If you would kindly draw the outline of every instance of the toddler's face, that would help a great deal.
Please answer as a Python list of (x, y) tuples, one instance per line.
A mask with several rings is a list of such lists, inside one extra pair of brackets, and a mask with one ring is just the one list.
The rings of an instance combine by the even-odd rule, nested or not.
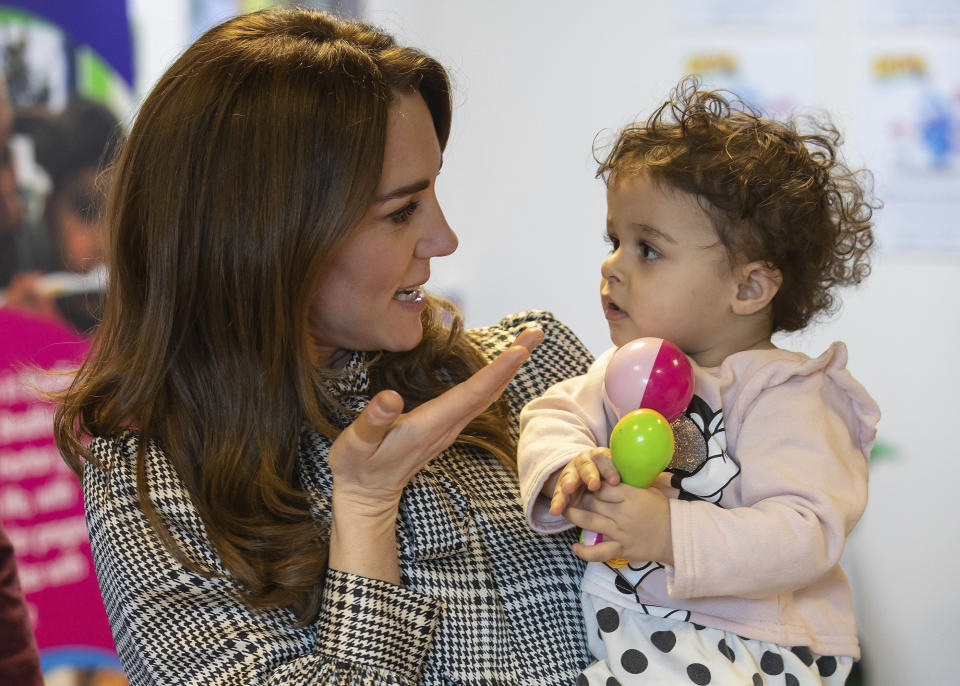
[(619, 346), (639, 337), (652, 336), (668, 339), (701, 364), (713, 359), (713, 353), (722, 346), (734, 318), (731, 305), (738, 292), (738, 282), (730, 267), (725, 247), (720, 242), (709, 216), (700, 205), (696, 196), (653, 181), (645, 175), (611, 178), (607, 192), (607, 234), (613, 250), (602, 265), (601, 298), (613, 342)]

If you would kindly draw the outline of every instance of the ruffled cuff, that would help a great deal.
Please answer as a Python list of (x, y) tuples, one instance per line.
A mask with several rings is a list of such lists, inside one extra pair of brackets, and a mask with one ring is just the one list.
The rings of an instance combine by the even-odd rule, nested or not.
[(331, 569), (327, 574), (318, 627), (318, 650), (336, 661), (363, 664), (397, 673), (399, 679), (414, 683), (418, 681), (426, 655), (433, 646), (435, 633), (443, 607), (442, 602), (393, 584)]

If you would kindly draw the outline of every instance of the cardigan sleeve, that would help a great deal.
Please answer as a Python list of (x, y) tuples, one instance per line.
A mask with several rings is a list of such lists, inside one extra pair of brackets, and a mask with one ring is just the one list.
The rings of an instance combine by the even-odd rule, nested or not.
[(544, 484), (553, 473), (562, 468), (580, 452), (594, 447), (607, 445), (611, 422), (602, 400), (603, 375), (615, 349), (610, 349), (599, 357), (584, 374), (555, 383), (542, 395), (530, 401), (524, 408), (520, 417), (520, 437), (518, 445), (518, 469), (522, 502), (529, 527), (541, 533), (552, 533), (572, 527), (563, 515), (549, 515), (549, 499), (541, 494)]
[(214, 573), (212, 577), (191, 571), (171, 555), (138, 504), (135, 475), (135, 439), (119, 442), (96, 439), (91, 446), (103, 469), (87, 463), (83, 475), (86, 514), (98, 579), (120, 657), (131, 685), (162, 684), (169, 686), (219, 684), (234, 686), (254, 684), (311, 685), (333, 683), (372, 684), (418, 684), (424, 660), (432, 646), (441, 608), (438, 602), (413, 591), (379, 581), (331, 570), (325, 583), (320, 616), (314, 624), (299, 628), (292, 613), (283, 609), (250, 610), (240, 599), (237, 583), (228, 576), (208, 540), (201, 521), (170, 465), (155, 447), (148, 448), (148, 481), (153, 501), (174, 539), (191, 562)]

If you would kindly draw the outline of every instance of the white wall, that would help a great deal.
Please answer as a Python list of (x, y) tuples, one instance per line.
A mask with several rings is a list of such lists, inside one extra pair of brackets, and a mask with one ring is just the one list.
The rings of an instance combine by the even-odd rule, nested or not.
[[(597, 294), (605, 213), (602, 185), (593, 178), (592, 143), (596, 135), (649, 112), (679, 77), (675, 62), (677, 31), (668, 3), (651, 0), (449, 2), (440, 0), (367, 0), (367, 18), (439, 58), (452, 72), (456, 85), (454, 127), (439, 187), (444, 208), (462, 243), (456, 255), (435, 261), (433, 287), (462, 301), (470, 325), (491, 324), (506, 313), (532, 308), (550, 309), (573, 328), (595, 353), (609, 344)], [(960, 596), (953, 581), (960, 576), (957, 528), (952, 520), (950, 484), (960, 482), (950, 391), (960, 383), (952, 351), (960, 333), (960, 309), (951, 300), (960, 283), (960, 260), (956, 253), (933, 256), (894, 252), (877, 256), (873, 276), (859, 289), (846, 295), (841, 317), (782, 343), (817, 353), (835, 338), (848, 342), (852, 369), (884, 409), (879, 437), (898, 451), (897, 458), (873, 463), (870, 505), (848, 548), (845, 565), (853, 578), (869, 683), (875, 686), (954, 683), (953, 621), (960, 613)], [(871, 145), (855, 127), (862, 102), (854, 74), (864, 42), (860, 0), (819, 0), (815, 25), (802, 28), (799, 38), (815, 44), (813, 105), (827, 107), (848, 133), (850, 159), (870, 165)], [(132, 11), (140, 20), (140, 38), (153, 46), (139, 53), (141, 94), (186, 41), (185, 0), (161, 4), (137, 0)], [(796, 68), (787, 49), (771, 58), (773, 67), (789, 74)], [(748, 29), (726, 33), (726, 40), (755, 38)], [(687, 38), (715, 41), (713, 33), (693, 31)], [(956, 41), (959, 34), (947, 28), (940, 32)], [(798, 38), (795, 30), (783, 44)]]
[[(434, 264), (434, 286), (458, 296), (472, 325), (488, 324), (506, 313), (531, 308), (551, 309), (597, 353), (609, 344), (597, 294), (605, 213), (601, 183), (594, 179), (591, 146), (595, 136), (652, 109), (680, 76), (672, 60), (677, 33), (666, 3), (603, 0), (591, 3), (493, 0), (472, 3), (419, 0), (367, 0), (368, 19), (437, 57), (452, 70), (456, 85), (454, 128), (438, 190), (449, 220), (462, 239), (459, 252)], [(960, 285), (960, 255), (880, 254), (871, 277), (858, 290), (844, 294), (845, 307), (837, 319), (781, 342), (809, 352), (820, 352), (831, 340), (845, 340), (850, 350), (850, 368), (874, 395), (884, 412), (879, 438), (897, 449), (898, 457), (873, 463), (870, 506), (849, 544), (845, 564), (853, 578), (869, 683), (878, 686), (949, 683), (955, 680), (955, 656), (949, 645), (960, 604), (955, 582), (960, 575), (957, 527), (950, 516), (951, 484), (960, 482), (960, 465), (950, 397), (960, 378), (953, 351), (960, 332), (960, 308), (951, 300)], [(854, 75), (863, 41), (857, 1), (823, 3), (805, 38), (816, 43), (816, 106), (827, 107), (848, 134), (848, 155), (854, 163), (870, 162), (870, 147), (853, 128), (860, 103)]]

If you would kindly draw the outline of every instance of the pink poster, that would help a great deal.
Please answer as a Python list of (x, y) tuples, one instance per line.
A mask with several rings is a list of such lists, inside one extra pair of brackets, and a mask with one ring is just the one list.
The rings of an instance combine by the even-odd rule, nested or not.
[(43, 392), (66, 383), (68, 376), (46, 373), (74, 369), (90, 347), (86, 338), (57, 322), (12, 309), (0, 308), (0, 519), (16, 550), (19, 578), (31, 613), (46, 680), (57, 673), (56, 683), (124, 683), (95, 576), (83, 511), (82, 494), (76, 477), (62, 461), (54, 443), (52, 431), (53, 405), (42, 397)]

